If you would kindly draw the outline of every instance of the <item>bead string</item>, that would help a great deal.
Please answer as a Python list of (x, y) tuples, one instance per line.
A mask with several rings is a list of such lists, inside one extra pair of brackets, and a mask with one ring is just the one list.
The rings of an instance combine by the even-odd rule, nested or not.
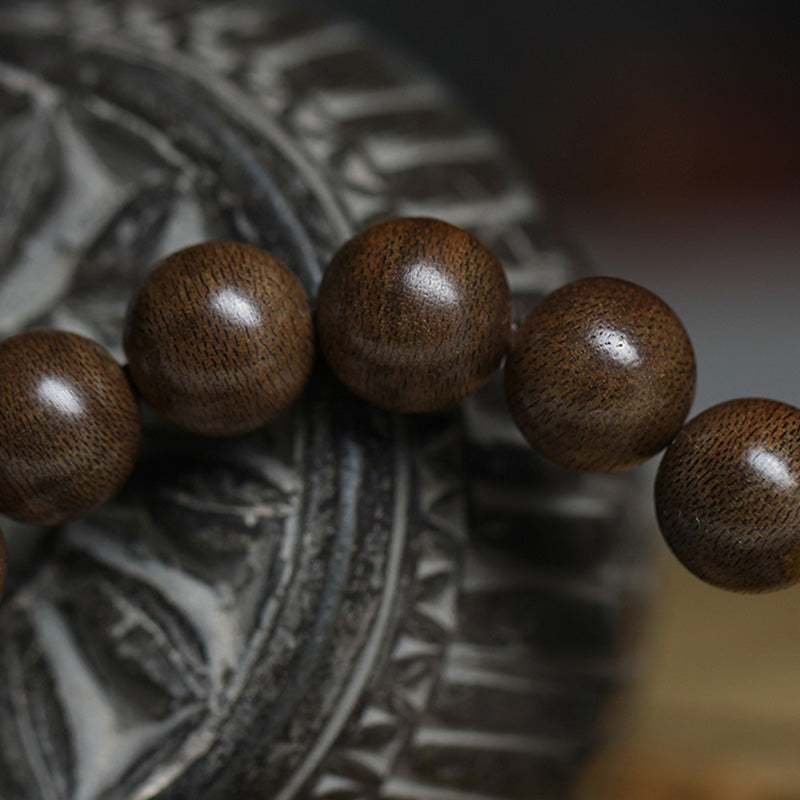
[[(657, 521), (670, 548), (686, 567), (708, 583), (735, 591), (767, 591), (800, 582), (800, 409), (764, 399), (733, 400), (713, 407), (684, 425), (694, 395), (696, 371), (692, 345), (679, 319), (663, 301), (642, 287), (604, 276), (575, 281), (548, 295), (514, 330), (511, 296), (501, 265), (488, 249), (468, 232), (435, 219), (401, 218), (378, 223), (347, 242), (334, 257), (319, 286), (315, 333), (333, 373), (356, 395), (391, 412), (426, 413), (450, 407), (482, 386), (505, 358), (505, 388), (511, 416), (531, 446), (547, 458), (569, 468), (607, 472), (631, 469), (667, 447), (655, 483)], [(29, 330), (0, 342), (0, 513), (24, 522), (52, 525), (84, 515), (116, 493), (132, 472), (142, 436), (136, 394), (176, 426), (205, 436), (226, 436), (254, 431), (283, 413), (303, 392), (314, 364), (314, 323), (308, 300), (296, 277), (271, 254), (242, 242), (207, 242), (176, 252), (155, 266), (129, 304), (123, 333), (128, 375), (101, 345), (74, 333)], [(7, 573), (5, 547), (0, 532), (0, 593)]]

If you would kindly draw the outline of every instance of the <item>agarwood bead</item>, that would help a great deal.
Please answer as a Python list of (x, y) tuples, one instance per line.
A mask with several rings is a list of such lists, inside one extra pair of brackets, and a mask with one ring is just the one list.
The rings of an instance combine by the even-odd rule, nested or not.
[(737, 399), (713, 406), (690, 421), (669, 446), (658, 469), (655, 490), (657, 517), (664, 538), (675, 555), (694, 575), (716, 586), (739, 592), (761, 592), (782, 588), (800, 582), (800, 409), (767, 399)]
[(577, 280), (550, 294), (523, 322), (514, 341), (506, 365), (506, 392), (513, 419), (533, 447), (550, 459), (571, 468), (605, 472), (628, 470), (658, 453), (675, 436), (686, 418), (694, 395), (696, 369), (692, 345), (679, 319), (663, 301), (642, 287), (623, 280), (602, 277)]
[(0, 531), (0, 598), (2, 598), (5, 585), (7, 570), (7, 552), (4, 537), (1, 529)]
[(52, 525), (85, 514), (114, 495), (129, 476), (136, 461), (141, 435), (138, 406), (123, 370), (102, 346), (82, 336), (59, 331), (30, 331), (0, 341), (0, 512), (24, 522)]
[(221, 436), (246, 433), (265, 425), (290, 406), (306, 385), (314, 362), (314, 341), (311, 314), (305, 292), (293, 274), (271, 254), (245, 243), (220, 241), (204, 243), (181, 250), (157, 264), (129, 305), (124, 340), (132, 379), (146, 401), (175, 425), (199, 434)]
[(335, 375), (356, 394), (375, 405), (397, 412), (431, 412), (447, 408), (478, 389), (498, 366), (509, 345), (512, 300), (503, 270), (496, 258), (471, 234), (447, 223), (428, 218), (397, 218), (376, 224), (347, 242), (334, 258), (324, 276), (319, 292), (317, 319), (321, 347)]

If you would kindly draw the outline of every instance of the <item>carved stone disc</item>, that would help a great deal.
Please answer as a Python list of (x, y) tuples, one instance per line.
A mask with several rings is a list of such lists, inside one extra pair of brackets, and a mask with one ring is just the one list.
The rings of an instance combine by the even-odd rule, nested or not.
[[(90, 518), (45, 536), (27, 565), (18, 553), (36, 532), (16, 529), (15, 570), (0, 615), (0, 799), (5, 800), (142, 800), (240, 798), (339, 800), (487, 800), (561, 796), (598, 737), (609, 700), (628, 672), (629, 625), (646, 572), (634, 518), (637, 495), (626, 478), (588, 478), (545, 466), (523, 447), (491, 386), (461, 414), (412, 419), (389, 415), (357, 403), (320, 368), (302, 405), (259, 435), (218, 443), (178, 434), (151, 421), (139, 471), (122, 497)], [(130, 291), (157, 257), (211, 236), (248, 240), (270, 249), (296, 272), (312, 296), (327, 258), (350, 233), (390, 214), (435, 215), (473, 230), (503, 259), (520, 310), (573, 275), (575, 269), (547, 231), (536, 199), (516, 177), (494, 138), (463, 115), (431, 77), (389, 55), (356, 22), (320, 20), (270, 2), (226, 3), (69, 0), (0, 3), (0, 331), (48, 325), (95, 336), (120, 355), (121, 319)]]

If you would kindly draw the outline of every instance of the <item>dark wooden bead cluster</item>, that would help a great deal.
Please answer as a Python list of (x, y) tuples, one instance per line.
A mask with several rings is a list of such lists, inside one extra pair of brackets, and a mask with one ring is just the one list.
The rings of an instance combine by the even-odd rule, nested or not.
[[(303, 289), (290, 271), (265, 251), (237, 242), (209, 242), (178, 252), (156, 266), (130, 304), (124, 336), (131, 380), (143, 398), (170, 420), (189, 431), (210, 435), (231, 435), (253, 431), (286, 409), (304, 389), (314, 361), (314, 340), (310, 309)], [(101, 345), (75, 334), (55, 331), (27, 331), (0, 342), (0, 512), (22, 522), (53, 525), (84, 515), (116, 493), (129, 476), (136, 462), (141, 435), (138, 403), (127, 374)]]
[[(767, 400), (741, 400), (713, 407), (682, 428), (694, 395), (696, 366), (692, 346), (680, 321), (663, 301), (636, 284), (605, 277), (579, 280), (551, 294), (512, 332), (511, 296), (501, 265), (471, 234), (436, 219), (402, 218), (379, 223), (353, 238), (335, 255), (321, 283), (317, 306), (317, 334), (332, 371), (358, 396), (392, 412), (431, 412), (448, 408), (480, 387), (507, 356), (504, 381), (511, 414), (525, 437), (541, 454), (569, 468), (608, 472), (630, 469), (668, 446), (656, 483), (658, 521), (670, 546), (687, 567), (706, 581), (738, 591), (762, 591), (800, 581), (800, 410)], [(238, 435), (257, 429), (286, 410), (303, 391), (314, 363), (314, 329), (307, 297), (293, 274), (270, 254), (241, 242), (206, 242), (170, 255), (154, 268), (130, 304), (123, 334), (130, 378), (143, 399), (170, 421), (195, 433), (212, 436)], [(81, 515), (111, 496), (125, 482), (134, 464), (141, 436), (137, 404), (124, 371), (100, 345), (74, 334), (35, 330), (0, 342), (0, 511), (22, 521), (53, 524)], [(0, 589), (5, 575), (5, 551), (0, 533)]]

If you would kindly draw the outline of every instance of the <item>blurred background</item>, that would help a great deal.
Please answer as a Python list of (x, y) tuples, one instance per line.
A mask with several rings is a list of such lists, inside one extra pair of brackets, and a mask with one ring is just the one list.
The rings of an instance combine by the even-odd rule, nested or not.
[[(522, 168), (542, 191), (555, 218), (577, 243), (597, 272), (636, 280), (659, 294), (679, 312), (695, 343), (700, 373), (694, 412), (735, 396), (765, 396), (800, 404), (800, 87), (800, 14), (796, 4), (674, 2), (526, 0), (338, 0), (318, 0), (319, 7), (337, 5), (363, 18), (441, 73), (474, 111), (507, 138)], [(800, 590), (755, 597), (731, 596), (705, 586), (687, 574), (664, 551), (662, 575), (647, 629), (643, 679), (626, 715), (625, 737), (585, 781), (584, 798), (625, 800), (799, 800), (800, 791)], [(651, 481), (655, 465), (643, 469), (642, 481)]]

